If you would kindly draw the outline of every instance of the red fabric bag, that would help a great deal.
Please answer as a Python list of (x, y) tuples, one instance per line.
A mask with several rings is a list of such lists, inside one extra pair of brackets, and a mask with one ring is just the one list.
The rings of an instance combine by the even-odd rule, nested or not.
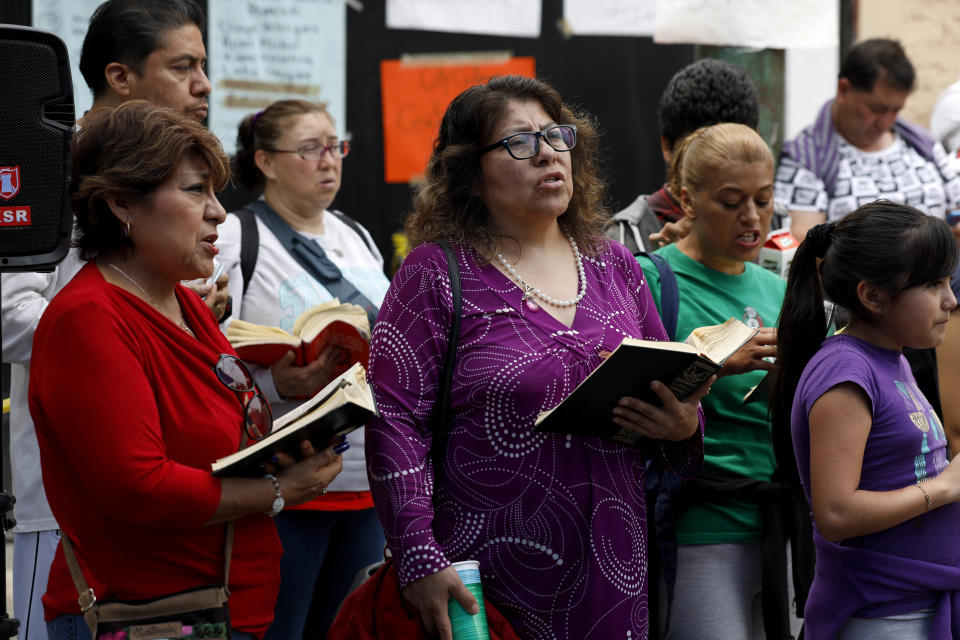
[[(327, 635), (327, 640), (392, 640), (399, 638), (414, 640), (433, 640), (425, 631), (416, 612), (408, 610), (402, 598), (393, 561), (389, 560), (345, 600)], [(491, 640), (521, 640), (507, 621), (490, 602), (485, 600), (486, 612)]]

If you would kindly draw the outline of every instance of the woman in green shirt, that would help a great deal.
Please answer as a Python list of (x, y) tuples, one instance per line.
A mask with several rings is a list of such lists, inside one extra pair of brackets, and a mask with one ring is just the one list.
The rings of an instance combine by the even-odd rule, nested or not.
[[(762, 138), (748, 126), (726, 123), (698, 129), (684, 141), (672, 164), (671, 185), (681, 196), (682, 209), (692, 223), (692, 232), (682, 240), (657, 251), (676, 276), (679, 301), (674, 339), (682, 340), (696, 327), (719, 324), (732, 316), (759, 330), (756, 336), (729, 359), (702, 405), (705, 413), (705, 461), (702, 479), (684, 486), (673, 496), (676, 542), (676, 576), (666, 637), (678, 639), (763, 638), (768, 617), (767, 637), (780, 637), (789, 620), (785, 605), (785, 544), (780, 536), (778, 554), (763, 553), (765, 539), (771, 541), (766, 493), (777, 489), (772, 483), (776, 469), (766, 400), (744, 404), (744, 397), (773, 367), (770, 361), (776, 354), (776, 326), (786, 283), (778, 276), (753, 264), (768, 234), (773, 208), (774, 156)], [(660, 273), (651, 258), (641, 257), (640, 262), (662, 317)], [(771, 580), (784, 587), (774, 602)], [(671, 560), (666, 558), (664, 575), (672, 578)], [(664, 519), (658, 507), (658, 530)]]

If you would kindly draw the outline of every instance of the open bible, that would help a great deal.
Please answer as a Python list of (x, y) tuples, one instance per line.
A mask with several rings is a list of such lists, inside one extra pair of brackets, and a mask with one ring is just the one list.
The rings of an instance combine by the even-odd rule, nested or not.
[(241, 320), (235, 320), (226, 328), (225, 335), (242, 360), (269, 367), (291, 350), (295, 355), (293, 364), (303, 366), (313, 361), (330, 345), (340, 348), (331, 374), (338, 375), (357, 362), (365, 366), (368, 362), (370, 330), (368, 317), (365, 310), (357, 305), (340, 302), (335, 298), (330, 301), (307, 308), (297, 319), (291, 333), (280, 328), (261, 325)]
[(272, 431), (264, 438), (235, 453), (215, 461), (212, 465), (212, 475), (219, 477), (260, 477), (264, 472), (261, 465), (278, 452), (286, 452), (299, 459), (299, 445), (302, 440), (310, 440), (316, 450), (330, 446), (334, 439), (364, 425), (367, 420), (377, 414), (372, 393), (366, 381), (366, 373), (362, 365), (356, 363), (302, 405), (274, 421)]
[(660, 380), (682, 401), (721, 367), (724, 361), (752, 338), (759, 330), (748, 327), (738, 320), (733, 318), (722, 324), (695, 329), (683, 343), (655, 341), (624, 338), (620, 345), (556, 407), (540, 413), (535, 424), (536, 431), (587, 436), (606, 436), (632, 445), (640, 436), (636, 432), (621, 428), (612, 421), (612, 411), (621, 397), (632, 396), (658, 406), (662, 403), (650, 386), (652, 380)]

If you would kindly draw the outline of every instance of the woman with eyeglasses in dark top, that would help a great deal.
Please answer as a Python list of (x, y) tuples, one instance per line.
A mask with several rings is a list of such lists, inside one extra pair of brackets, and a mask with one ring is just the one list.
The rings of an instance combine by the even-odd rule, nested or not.
[[(90, 112), (73, 143), (71, 197), (80, 233), (79, 246), (87, 263), (43, 313), (36, 334), (28, 400), (38, 435), (46, 494), (63, 533), (69, 538), (86, 582), (99, 600), (143, 600), (223, 582), (226, 522), (235, 522), (229, 581), (232, 639), (261, 638), (272, 618), (279, 580), (280, 545), (270, 516), (284, 503), (295, 504), (315, 498), (340, 472), (341, 459), (329, 449), (317, 453), (304, 441), (301, 461), (279, 455), (274, 474), (256, 479), (212, 478), (210, 463), (241, 448), (241, 442), (270, 431), (271, 411), (201, 299), (178, 282), (212, 275), (218, 226), (226, 215), (213, 193), (229, 180), (228, 162), (215, 136), (199, 124), (168, 109), (133, 100), (116, 108)], [(52, 567), (44, 602), (51, 638), (89, 638), (61, 543)]]
[[(232, 280), (233, 318), (292, 331), (299, 316), (308, 308), (335, 298), (364, 307), (371, 328), (389, 283), (383, 271), (383, 259), (366, 229), (331, 206), (339, 190), (344, 161), (349, 152), (349, 142), (340, 139), (334, 122), (323, 105), (300, 100), (283, 100), (245, 118), (238, 128), (235, 174), (248, 191), (262, 191), (262, 196), (228, 217), (220, 232), (220, 258)], [(384, 537), (371, 498), (365, 469), (363, 429), (349, 433), (343, 454), (343, 471), (326, 494), (296, 509), (287, 509), (275, 519), (284, 550), (281, 568), (281, 587), (274, 624), (267, 635), (268, 640), (323, 638), (358, 571), (383, 558)], [(302, 397), (316, 393), (330, 381), (340, 353), (333, 346), (312, 362), (298, 366), (291, 351), (268, 367), (247, 363), (278, 417), (300, 406)]]
[[(534, 432), (537, 414), (560, 403), (626, 336), (662, 340), (667, 338), (639, 265), (624, 246), (603, 237), (602, 183), (597, 170), (598, 137), (589, 115), (573, 113), (552, 87), (536, 79), (509, 75), (466, 90), (449, 104), (406, 230), (416, 246), (394, 277), (372, 338), (370, 376), (381, 414), (367, 425), (368, 473), (405, 600), (418, 612), (427, 631), (450, 640), (447, 600), (454, 597), (470, 613), (479, 609), (450, 563), (465, 560), (479, 560), (485, 601), (495, 605), (522, 638), (646, 638), (648, 634), (643, 450), (610, 439)], [(648, 451), (685, 477), (698, 473), (703, 454), (698, 405), (709, 381), (682, 402), (661, 384), (652, 386), (664, 404), (663, 408), (625, 397), (606, 419), (649, 445)], [(430, 425), (445, 355), (456, 349), (448, 418), (437, 445)], [(462, 306), (454, 307), (443, 240), (453, 246), (462, 285)], [(455, 315), (462, 316), (457, 343), (448, 345), (448, 332)]]

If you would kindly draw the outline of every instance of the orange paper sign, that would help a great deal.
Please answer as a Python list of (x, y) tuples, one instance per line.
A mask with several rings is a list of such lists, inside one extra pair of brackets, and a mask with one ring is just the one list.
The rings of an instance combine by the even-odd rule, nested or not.
[(450, 101), (465, 89), (499, 75), (517, 74), (535, 77), (535, 63), (533, 57), (516, 57), (503, 62), (431, 65), (406, 64), (398, 60), (385, 60), (381, 62), (381, 83), (384, 139), (385, 179), (386, 183), (406, 183), (423, 175), (444, 113)]

